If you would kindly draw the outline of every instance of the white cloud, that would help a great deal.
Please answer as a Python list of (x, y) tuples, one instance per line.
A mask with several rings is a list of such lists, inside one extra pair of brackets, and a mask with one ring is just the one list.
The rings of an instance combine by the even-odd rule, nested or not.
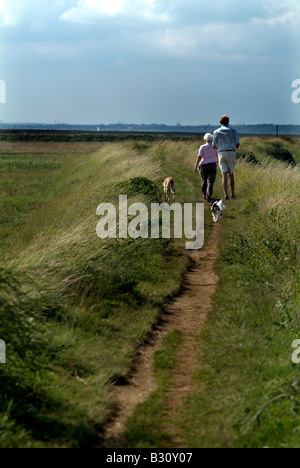
[[(289, 43), (289, 29), (300, 20), (300, 7), (299, 0), (253, 0), (244, 5), (238, 0), (147, 0), (0, 0), (0, 24), (19, 27), (20, 36), (14, 35), (15, 41), (29, 41), (35, 49), (40, 46), (39, 53), (45, 56), (55, 56), (55, 48), (65, 50), (66, 56), (74, 45), (74, 50), (83, 50), (82, 56), (88, 56), (91, 52), (90, 44), (96, 44), (95, 53), (110, 51), (116, 62), (148, 56), (186, 57), (196, 58), (226, 56), (231, 60), (241, 61), (248, 56), (277, 55), (272, 43)], [(68, 47), (64, 49), (66, 42)]]
[(159, 11), (159, 7), (157, 0), (142, 0), (141, 5), (141, 13), (144, 18), (152, 21), (159, 22), (170, 22), (172, 19), (170, 15), (167, 11), (166, 9), (160, 9), (163, 11)]
[(71, 8), (65, 10), (59, 19), (72, 23), (100, 23), (103, 27), (110, 19), (109, 26), (112, 34), (118, 35), (126, 30), (126, 41), (131, 37), (131, 44), (135, 42), (146, 44), (150, 49), (160, 51), (169, 55), (185, 57), (201, 56), (213, 53), (215, 57), (220, 53), (227, 52), (230, 57), (242, 60), (240, 50), (243, 43), (248, 49), (249, 37), (253, 45), (257, 43), (256, 37), (264, 39), (262, 31), (266, 31), (277, 25), (284, 27), (290, 24), (296, 24), (300, 16), (300, 6), (297, 0), (254, 0), (242, 6), (240, 0), (187, 0), (131, 0), (77, 0), (73, 0)]
[(300, 18), (300, 9), (299, 0), (255, 0), (245, 3), (238, 0), (178, 0), (0, 0), (0, 25), (5, 26), (13, 26), (21, 22), (30, 24), (35, 21), (50, 25), (59, 19), (74, 23), (95, 23), (120, 17), (127, 21), (138, 19), (137, 27), (143, 22), (150, 24), (167, 24), (168, 29), (171, 25), (176, 28), (195, 25), (214, 24), (236, 24), (254, 21), (269, 25), (295, 23)]
[(61, 20), (82, 23), (91, 23), (96, 22), (106, 17), (116, 17), (123, 14), (130, 18), (131, 17), (141, 17), (147, 20), (160, 22), (171, 20), (165, 11), (160, 11), (158, 0), (78, 0), (77, 5), (65, 11), (60, 17)]
[(195, 28), (183, 28), (181, 29), (169, 29), (154, 33), (149, 35), (149, 43), (156, 43), (157, 47), (161, 49), (165, 50), (175, 55), (182, 56), (189, 55), (194, 52), (197, 47), (198, 43), (198, 39), (195, 35), (193, 29)]
[(51, 24), (53, 28), (53, 22), (57, 21), (58, 16), (69, 7), (73, 4), (75, 0), (0, 0), (0, 26), (17, 26), (22, 23), (29, 25), (35, 22), (46, 24)]
[(112, 17), (118, 15), (124, 11), (124, 4), (125, 0), (79, 0), (77, 6), (71, 8), (66, 11), (61, 15), (60, 19), (67, 21), (76, 22), (92, 22), (102, 17), (108, 16)]
[[(18, 8), (12, 8), (13, 5), (12, 5), (10, 1), (6, 0), (0, 0), (0, 22), (2, 26), (12, 26), (16, 24), (19, 18), (19, 17), (22, 13), (20, 9)], [(15, 2), (14, 6), (22, 8), (22, 2)], [(24, 7), (24, 2), (23, 5)]]
[(283, 0), (279, 2), (269, 1), (271, 0), (265, 0), (265, 9), (267, 14), (267, 18), (259, 18), (255, 16), (253, 18), (253, 23), (258, 23), (266, 25), (273, 27), (279, 25), (286, 25), (286, 26), (300, 23), (300, 7), (299, 0)]
[(263, 20), (264, 19), (253, 18), (253, 22), (256, 23), (264, 24), (273, 27), (278, 25), (299, 24), (300, 22), (300, 13), (294, 12), (286, 12), (283, 14), (281, 14), (277, 16), (271, 17), (267, 19)]
[[(224, 52), (228, 53), (233, 60), (237, 60), (237, 55), (233, 53), (236, 45), (240, 43), (243, 38), (243, 33), (244, 27), (237, 27), (233, 30), (232, 25), (209, 24), (202, 26), (198, 25), (176, 28), (160, 29), (145, 35), (146, 40), (149, 44), (153, 44), (158, 48), (174, 56), (208, 58), (221, 56)], [(239, 61), (241, 57), (239, 54)]]

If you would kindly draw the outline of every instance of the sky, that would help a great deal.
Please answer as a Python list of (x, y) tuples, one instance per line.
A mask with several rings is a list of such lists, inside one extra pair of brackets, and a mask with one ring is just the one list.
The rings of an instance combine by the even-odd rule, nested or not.
[(54, 0), (0, 0), (0, 97), (3, 92), (2, 83), (6, 85), (6, 103), (0, 103), (0, 120), (8, 122), (62, 123), (81, 124), (138, 123), (156, 123), (190, 125), (213, 124), (219, 122), (220, 116), (227, 113), (235, 124), (246, 123), (300, 124), (300, 105), (292, 102), (292, 83), (300, 77), (300, 0)]

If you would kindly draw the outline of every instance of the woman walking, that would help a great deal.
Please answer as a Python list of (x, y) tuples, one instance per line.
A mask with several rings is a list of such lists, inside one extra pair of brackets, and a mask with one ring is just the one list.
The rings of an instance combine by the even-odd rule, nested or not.
[(213, 140), (213, 134), (207, 133), (204, 137), (206, 144), (201, 146), (199, 152), (195, 167), (195, 172), (197, 172), (199, 166), (200, 168), (200, 174), (202, 182), (202, 188), (203, 198), (210, 202), (212, 201), (213, 189), (217, 174), (218, 152), (216, 149), (214, 149), (212, 144)]

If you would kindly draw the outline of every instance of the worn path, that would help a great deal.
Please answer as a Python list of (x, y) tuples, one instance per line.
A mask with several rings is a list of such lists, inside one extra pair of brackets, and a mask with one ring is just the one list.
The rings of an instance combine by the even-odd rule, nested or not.
[(117, 403), (118, 411), (113, 421), (107, 426), (104, 437), (106, 446), (118, 448), (118, 440), (125, 428), (126, 420), (130, 417), (137, 405), (145, 401), (156, 388), (153, 369), (154, 354), (162, 347), (162, 341), (164, 337), (174, 330), (179, 330), (183, 335), (183, 342), (179, 356), (180, 363), (172, 378), (173, 385), (166, 398), (166, 429), (172, 434), (177, 447), (181, 446), (181, 442), (177, 435), (173, 422), (185, 396), (195, 391), (193, 376), (199, 365), (199, 351), (196, 340), (211, 309), (211, 301), (218, 282), (218, 278), (214, 271), (214, 267), (218, 254), (218, 249), (220, 234), (220, 224), (215, 224), (206, 247), (198, 251), (191, 251), (190, 255), (194, 265), (186, 277), (184, 292), (167, 306), (162, 324), (153, 334), (151, 342), (140, 350), (136, 363), (135, 371), (126, 385), (115, 386), (113, 390), (113, 398)]

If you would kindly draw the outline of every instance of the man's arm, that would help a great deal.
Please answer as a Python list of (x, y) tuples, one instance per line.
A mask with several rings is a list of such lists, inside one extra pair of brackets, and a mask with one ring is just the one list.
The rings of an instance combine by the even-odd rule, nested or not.
[(236, 130), (234, 130), (234, 137), (236, 144), (236, 148), (237, 150), (240, 146), (240, 141), (239, 136)]
[(217, 134), (218, 133), (214, 132), (213, 137), (213, 147), (214, 149), (218, 149), (218, 141)]

